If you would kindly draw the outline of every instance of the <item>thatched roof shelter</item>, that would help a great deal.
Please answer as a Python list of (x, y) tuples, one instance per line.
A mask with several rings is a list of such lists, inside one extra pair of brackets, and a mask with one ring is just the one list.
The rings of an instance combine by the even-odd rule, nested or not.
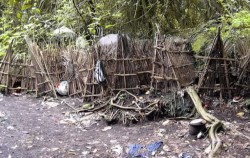
[(169, 37), (167, 38), (156, 35), (155, 42), (155, 49), (154, 54), (153, 65), (151, 85), (154, 89), (164, 92), (168, 92), (180, 90), (181, 88), (191, 84), (195, 76), (195, 71), (193, 54), (189, 48), (189, 44), (185, 39), (178, 37)]
[(111, 41), (106, 41), (103, 43), (103, 39), (100, 40), (97, 47), (97, 60), (101, 61), (106, 78), (107, 87), (111, 90), (121, 90), (121, 89), (133, 91), (139, 93), (139, 89), (144, 89), (149, 85), (144, 85), (150, 83), (151, 64), (150, 51), (152, 51), (152, 46), (150, 46), (151, 43), (144, 42), (140, 42), (136, 40), (131, 40), (127, 35), (116, 34), (118, 35), (112, 35)]
[(209, 96), (216, 95), (216, 92), (219, 92), (220, 97), (230, 97), (231, 95), (231, 90), (234, 89), (230, 87), (230, 84), (228, 72), (228, 61), (227, 54), (224, 49), (224, 44), (221, 37), (220, 32), (220, 28), (216, 37), (215, 37), (213, 45), (211, 50), (208, 56), (206, 59), (205, 65), (203, 71), (200, 76), (198, 86), (199, 91), (201, 94), (205, 94)]

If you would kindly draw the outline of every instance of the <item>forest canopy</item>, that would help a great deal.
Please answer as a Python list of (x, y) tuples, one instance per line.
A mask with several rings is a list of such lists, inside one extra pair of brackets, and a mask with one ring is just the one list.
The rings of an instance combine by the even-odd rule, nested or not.
[(90, 41), (94, 40), (103, 35), (111, 33), (124, 33), (137, 38), (153, 38), (155, 32), (159, 30), (162, 34), (171, 35), (179, 35), (189, 37), (193, 37), (194, 49), (199, 52), (201, 45), (210, 35), (215, 33), (218, 26), (222, 27), (223, 37), (231, 39), (242, 37), (246, 37), (250, 35), (250, 2), (247, 0), (160, 0), (52, 0), (0, 0), (0, 55), (4, 53), (12, 39), (15, 39), (15, 52), (20, 53), (25, 52), (24, 41), (24, 36), (31, 36), (34, 40), (47, 42), (52, 40), (54, 30), (62, 27), (66, 27), (70, 29), (75, 33), (77, 37), (83, 37)]

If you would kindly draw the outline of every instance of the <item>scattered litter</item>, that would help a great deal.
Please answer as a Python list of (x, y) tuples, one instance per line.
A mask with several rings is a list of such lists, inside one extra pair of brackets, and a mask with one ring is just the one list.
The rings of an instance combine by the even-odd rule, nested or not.
[(68, 95), (69, 90), (69, 86), (67, 81), (63, 81), (61, 82), (57, 85), (56, 86), (56, 90), (58, 94), (59, 92), (59, 94), (64, 96), (67, 95)]
[(0, 118), (4, 118), (6, 115), (4, 112), (0, 111)]
[(166, 129), (160, 129), (157, 131), (157, 135), (161, 137), (165, 135), (164, 134), (166, 131)]
[(68, 153), (70, 155), (76, 155), (77, 154), (75, 150), (70, 149)]
[(211, 151), (211, 145), (209, 145), (205, 150), (204, 152), (207, 154), (209, 154)]
[(170, 122), (170, 120), (167, 120), (163, 122), (162, 125), (165, 126), (169, 124)]
[(48, 107), (48, 109), (56, 107), (60, 104), (57, 102), (45, 101), (47, 102), (44, 102), (41, 104)]
[(83, 104), (82, 109), (90, 109), (91, 108), (91, 104)]
[(71, 118), (67, 118), (62, 120), (58, 123), (63, 124), (74, 124), (78, 122), (74, 119), (72, 118)]
[(205, 127), (206, 121), (202, 119), (194, 119), (196, 120), (192, 120), (189, 125), (189, 134), (192, 135), (196, 135), (200, 132), (202, 131), (203, 132), (207, 131), (206, 130), (206, 125)]
[(108, 126), (104, 128), (103, 127), (102, 131), (106, 131), (112, 129), (112, 127), (110, 126)]
[(243, 100), (244, 99), (240, 96), (237, 96), (233, 98), (232, 102), (237, 103)]
[(83, 151), (81, 154), (85, 156), (89, 154), (91, 152), (87, 151)]
[(203, 132), (200, 131), (197, 135), (197, 139), (205, 138), (203, 137), (205, 136)]
[(16, 129), (12, 126), (8, 126), (7, 129), (9, 130), (13, 130)]
[(115, 140), (110, 140), (110, 143), (113, 144), (117, 143), (119, 141)]
[(164, 151), (169, 152), (170, 152), (170, 149), (168, 145), (164, 145), (163, 148)]
[(185, 153), (178, 154), (180, 155), (177, 157), (182, 158), (192, 158), (192, 157), (189, 153), (185, 152)]
[(29, 133), (28, 131), (22, 131), (22, 133), (26, 134), (30, 134)]
[(152, 143), (144, 147), (142, 145), (138, 144), (134, 144), (129, 146), (129, 148), (128, 155), (132, 157), (146, 157), (150, 156), (155, 155), (158, 149), (162, 146), (163, 142), (156, 142)]
[(123, 149), (121, 145), (114, 145), (116, 146), (112, 146), (111, 151), (113, 152), (118, 156), (122, 155), (123, 151)]
[(55, 147), (53, 149), (52, 147), (50, 151), (54, 152), (55, 151), (59, 150), (59, 148)]
[(98, 152), (97, 151), (97, 149), (95, 149), (91, 152), (94, 153)]
[(24, 93), (19, 93), (13, 92), (15, 93), (11, 93), (15, 96), (22, 96), (23, 94)]
[(13, 146), (10, 148), (14, 150), (19, 146), (16, 145), (14, 146)]

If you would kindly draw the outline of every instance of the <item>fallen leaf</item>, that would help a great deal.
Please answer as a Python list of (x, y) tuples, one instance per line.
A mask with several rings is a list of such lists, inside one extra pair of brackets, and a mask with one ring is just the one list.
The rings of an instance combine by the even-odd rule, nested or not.
[(91, 108), (91, 104), (84, 104), (82, 107), (82, 109), (87, 109)]
[(244, 112), (240, 112), (235, 115), (242, 118), (244, 116)]

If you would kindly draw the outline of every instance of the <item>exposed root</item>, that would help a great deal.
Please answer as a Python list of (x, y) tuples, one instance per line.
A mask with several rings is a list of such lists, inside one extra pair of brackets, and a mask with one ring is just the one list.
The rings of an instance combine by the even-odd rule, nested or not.
[(217, 133), (218, 133), (218, 129), (222, 127), (222, 122), (212, 115), (206, 112), (202, 106), (202, 105), (201, 101), (194, 88), (192, 86), (187, 88), (187, 92), (193, 101), (194, 104), (196, 108), (198, 113), (208, 122), (212, 124), (212, 125), (209, 131), (209, 136), (211, 140), (211, 150), (208, 157), (210, 158), (214, 158), (216, 153), (222, 145), (222, 141), (221, 140), (218, 136)]

